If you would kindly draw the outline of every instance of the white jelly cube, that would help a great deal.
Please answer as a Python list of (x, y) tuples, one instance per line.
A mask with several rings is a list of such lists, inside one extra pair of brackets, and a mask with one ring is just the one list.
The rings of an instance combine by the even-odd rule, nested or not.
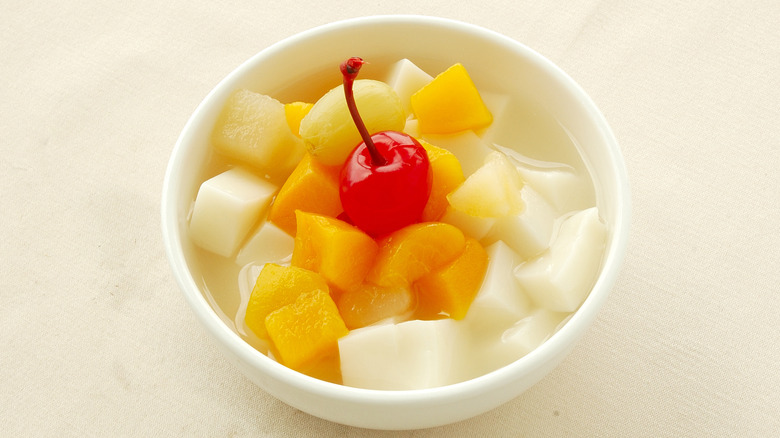
[(502, 240), (525, 260), (533, 257), (541, 253), (549, 247), (555, 221), (558, 216), (556, 211), (542, 196), (526, 184), (520, 191), (524, 206), (523, 211), (519, 214), (498, 218), (490, 231), (481, 242), (486, 245)]
[(435, 146), (443, 148), (453, 153), (460, 163), (465, 177), (467, 177), (483, 165), (487, 157), (493, 150), (476, 134), (472, 131), (464, 131), (456, 134), (438, 135), (428, 134), (423, 136), (423, 139)]
[(280, 262), (287, 259), (291, 256), (294, 245), (294, 238), (272, 223), (265, 220), (250, 237), (241, 249), (236, 257), (236, 264), (243, 266), (249, 263), (262, 264), (273, 262)]
[(459, 362), (454, 359), (457, 324), (451, 318), (433, 321), (424, 321), (416, 320), (395, 324), (375, 325), (354, 330), (338, 340), (343, 384), (349, 386), (372, 389), (402, 390), (419, 389), (441, 386), (451, 383), (454, 375), (453, 364)]
[(498, 241), (485, 248), (488, 255), (489, 263), (480, 289), (469, 308), (464, 321), (477, 336), (482, 338), (495, 337), (508, 327), (529, 313), (531, 306), (530, 301), (521, 288), (513, 274), (513, 270), (521, 261), (520, 257), (502, 241)]
[(275, 185), (241, 167), (236, 167), (220, 174), (204, 182), (199, 189), (194, 205), (190, 225), (190, 236), (195, 244), (204, 249), (225, 257), (232, 257), (249, 231), (263, 215), (270, 204), (277, 189)]
[(401, 59), (392, 66), (385, 81), (396, 92), (400, 98), (405, 112), (408, 114), (412, 114), (410, 99), (413, 94), (433, 80), (433, 77), (421, 69), (408, 59)]
[(479, 240), (486, 236), (493, 226), (496, 220), (495, 218), (485, 218), (472, 216), (466, 213), (456, 210), (449, 205), (444, 214), (440, 220), (442, 222), (448, 223), (457, 227), (466, 235), (475, 239)]
[(551, 336), (568, 314), (555, 312), (544, 309), (536, 309), (527, 316), (521, 319), (509, 328), (505, 330), (498, 340), (488, 341), (484, 343), (480, 360), (483, 373), (505, 366), (524, 356), (539, 346)]
[(600, 221), (596, 206), (574, 214), (563, 221), (550, 248), (538, 258), (517, 267), (514, 273), (521, 285), (534, 302), (549, 310), (560, 312), (571, 312), (577, 309), (587, 296), (596, 278), (604, 251), (606, 236), (606, 226)]
[(491, 92), (479, 92), (483, 102), (490, 112), (494, 120), (504, 120), (510, 101), (509, 95)]

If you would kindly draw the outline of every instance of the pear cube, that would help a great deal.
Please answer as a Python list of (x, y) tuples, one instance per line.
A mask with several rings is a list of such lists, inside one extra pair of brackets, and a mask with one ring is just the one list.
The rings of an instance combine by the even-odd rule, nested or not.
[(448, 206), (440, 220), (442, 222), (451, 224), (461, 229), (466, 236), (479, 240), (486, 236), (496, 222), (496, 218), (486, 218), (473, 216), (455, 209), (450, 206)]
[(225, 257), (233, 256), (251, 228), (261, 219), (278, 188), (273, 184), (242, 167), (236, 167), (220, 174), (204, 182), (199, 189), (193, 208), (189, 229), (191, 238), (196, 245), (206, 250)]
[(597, 276), (606, 240), (606, 225), (599, 219), (597, 207), (593, 207), (576, 213), (563, 220), (550, 248), (539, 257), (515, 268), (514, 274), (526, 292), (536, 304), (549, 310), (559, 312), (573, 312), (580, 306), (587, 296)]
[(521, 213), (524, 205), (521, 195), (522, 181), (516, 169), (508, 160), (505, 155), (499, 152), (492, 152), (487, 157), (483, 165), (466, 179), (463, 183), (448, 196), (449, 203), (455, 209), (477, 217), (489, 217), (498, 218)]

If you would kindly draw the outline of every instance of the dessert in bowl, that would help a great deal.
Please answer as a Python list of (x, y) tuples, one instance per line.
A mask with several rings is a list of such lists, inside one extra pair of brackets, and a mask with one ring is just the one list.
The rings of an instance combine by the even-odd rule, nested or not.
[[(594, 319), (612, 287), (626, 251), (630, 194), (619, 148), (603, 116), (581, 88), (555, 65), (524, 45), (481, 27), (439, 18), (410, 16), (382, 16), (347, 20), (307, 31), (268, 47), (235, 70), (207, 96), (187, 123), (171, 156), (162, 194), (163, 241), (175, 276), (191, 308), (231, 362), (260, 387), (291, 406), (332, 421), (368, 428), (405, 429), (442, 425), (477, 415), (512, 399), (550, 372), (567, 354)], [(340, 197), (347, 151), (335, 153), (320, 133), (335, 123), (326, 123), (328, 93), (346, 100), (338, 65), (356, 55), (366, 60), (359, 77), (382, 83), (398, 101), (377, 129), (405, 134), (424, 150), (430, 173), (426, 209), (413, 220), (390, 228), (371, 229), (377, 218), (361, 222)], [(263, 132), (282, 148), (247, 158), (241, 148), (242, 128), (231, 128), (233, 120), (246, 121), (253, 105), (270, 108), (274, 115), (262, 118)], [(448, 126), (458, 113), (436, 120), (443, 107), (434, 103), (453, 95), (482, 111), (465, 116), (466, 125)], [(364, 119), (374, 118), (373, 105), (360, 105), (361, 91), (355, 81), (355, 96)], [(290, 284), (305, 285), (290, 298), (272, 294)], [(365, 303), (385, 299), (380, 313)], [(461, 171), (449, 186), (443, 183), (454, 169)], [(328, 318), (310, 323), (311, 314), (328, 314)], [(343, 264), (321, 261), (328, 257), (343, 260)]]

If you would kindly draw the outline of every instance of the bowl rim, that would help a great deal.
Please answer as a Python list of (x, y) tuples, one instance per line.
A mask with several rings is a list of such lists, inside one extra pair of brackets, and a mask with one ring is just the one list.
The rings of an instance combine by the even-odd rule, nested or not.
[[(215, 341), (251, 367), (260, 370), (273, 380), (316, 395), (358, 403), (393, 404), (400, 402), (421, 404), (489, 392), (506, 385), (512, 376), (523, 375), (541, 367), (572, 346), (591, 324), (610, 293), (625, 258), (628, 242), (631, 209), (629, 184), (624, 161), (617, 141), (604, 116), (587, 93), (566, 73), (550, 60), (524, 44), (497, 32), (477, 25), (447, 18), (423, 15), (376, 15), (346, 19), (318, 26), (282, 39), (261, 50), (239, 65), (217, 84), (200, 103), (187, 121), (172, 150), (164, 177), (161, 201), (161, 220), (163, 241), (167, 258), (179, 287), (196, 317)], [(482, 38), (491, 40), (523, 55), (552, 77), (570, 93), (579, 97), (581, 104), (605, 140), (617, 183), (616, 212), (611, 241), (607, 245), (602, 270), (586, 300), (564, 325), (545, 342), (518, 360), (501, 368), (466, 381), (440, 387), (409, 390), (382, 390), (358, 388), (323, 381), (292, 370), (269, 358), (251, 346), (225, 324), (199, 289), (188, 268), (179, 233), (179, 219), (174, 196), (181, 191), (181, 180), (172, 178), (181, 171), (181, 156), (198, 117), (216, 94), (264, 59), (293, 45), (336, 31), (341, 32), (346, 27), (357, 27), (389, 24), (422, 25), (454, 29)]]

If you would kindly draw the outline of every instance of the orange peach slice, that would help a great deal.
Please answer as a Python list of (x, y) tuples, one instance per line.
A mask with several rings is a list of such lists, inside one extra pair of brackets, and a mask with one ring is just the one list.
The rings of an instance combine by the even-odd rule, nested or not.
[(379, 241), (379, 251), (376, 257), (376, 261), (365, 279), (369, 282), (380, 286), (393, 287), (402, 286), (407, 287), (424, 275), (433, 270), (450, 262), (463, 252), (465, 245), (465, 238), (462, 232), (456, 227), (449, 224), (437, 222), (427, 222), (408, 226), (394, 232)]
[(444, 214), (449, 204), (447, 199), (447, 195), (457, 188), (465, 179), (460, 163), (455, 155), (445, 149), (437, 147), (422, 140), (418, 140), (425, 149), (429, 159), (432, 176), (432, 183), (430, 196), (422, 214), (422, 222), (434, 221), (438, 221)]
[(294, 236), (296, 232), (296, 223), (295, 210), (300, 210), (335, 217), (343, 211), (339, 196), (338, 168), (325, 166), (320, 163), (309, 154), (305, 154), (303, 158), (283, 185), (269, 211), (268, 219), (290, 235)]
[(294, 302), (282, 307), (269, 314), (265, 320), (266, 329), (281, 363), (295, 370), (303, 369), (315, 361), (332, 353), (337, 347), (337, 342), (339, 338), (347, 334), (348, 330), (339, 314), (335, 304), (327, 291), (323, 290), (315, 290), (300, 294)]
[(269, 263), (264, 266), (257, 279), (247, 305), (245, 320), (246, 325), (261, 339), (267, 339), (268, 335), (265, 326), (265, 319), (267, 315), (285, 305), (293, 303), (300, 294), (314, 290), (328, 290), (328, 285), (322, 276), (312, 271), (296, 267), (286, 267)]
[(293, 265), (320, 273), (332, 287), (330, 292), (335, 293), (334, 287), (340, 292), (354, 289), (361, 285), (366, 275), (373, 264), (378, 250), (377, 243), (369, 236), (356, 227), (335, 218), (305, 212), (298, 210), (296, 214), (297, 220), (297, 229), (291, 263)]
[(451, 262), (420, 278), (414, 285), (418, 299), (417, 318), (422, 319), (435, 319), (447, 316), (459, 321), (464, 318), (471, 303), (480, 289), (488, 264), (488, 256), (485, 250), (476, 240), (470, 238), (466, 240), (465, 248), (461, 255)]

